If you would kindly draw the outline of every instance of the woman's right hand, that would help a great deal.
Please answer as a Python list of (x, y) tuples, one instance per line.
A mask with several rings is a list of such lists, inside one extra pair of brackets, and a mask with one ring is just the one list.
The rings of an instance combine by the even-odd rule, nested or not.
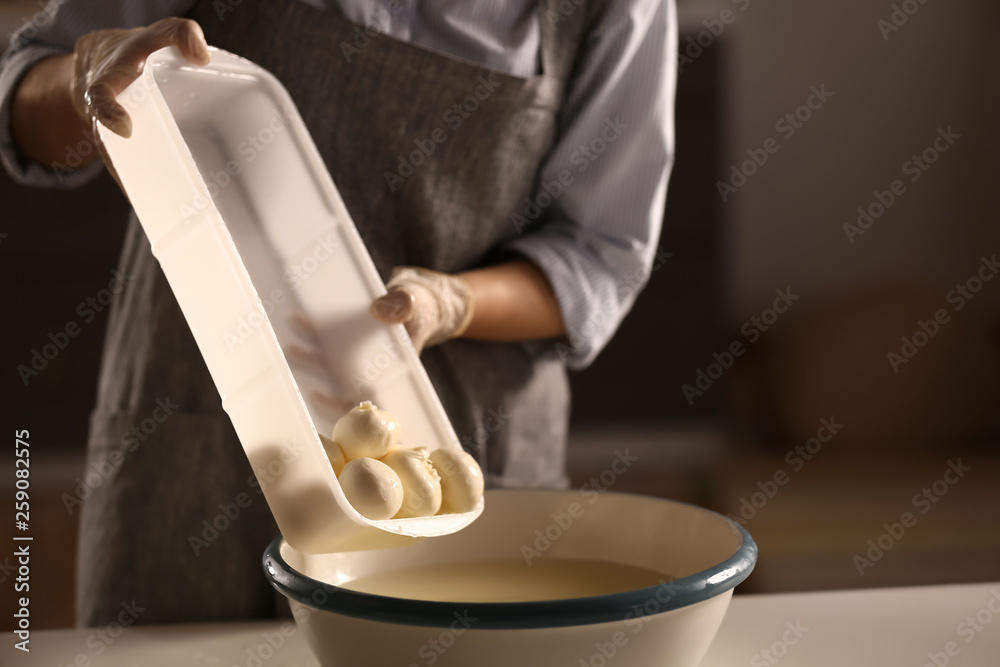
[[(141, 74), (148, 56), (162, 47), (174, 45), (191, 64), (202, 65), (209, 63), (210, 55), (202, 30), (196, 22), (179, 18), (166, 18), (143, 28), (97, 30), (78, 38), (73, 53), (41, 60), (27, 73), (16, 90), (12, 104), (11, 131), (20, 151), (26, 156), (42, 164), (56, 168), (68, 162), (67, 155), (86, 155), (73, 166), (79, 166), (94, 159), (99, 152), (103, 154), (96, 131), (98, 122), (125, 138), (131, 135), (131, 120), (125, 110), (116, 100), (117, 95)], [(75, 150), (80, 144), (82, 131), (87, 141), (93, 142), (98, 150)]]
[(117, 134), (127, 138), (131, 133), (131, 120), (123, 107), (117, 102), (116, 97), (141, 74), (148, 55), (159, 49), (173, 44), (187, 60), (196, 65), (208, 65), (210, 56), (203, 32), (197, 23), (189, 19), (167, 18), (143, 28), (98, 30), (82, 36), (76, 43), (73, 55), (73, 74), (71, 86), (71, 99), (77, 116), (91, 125), (98, 121)]

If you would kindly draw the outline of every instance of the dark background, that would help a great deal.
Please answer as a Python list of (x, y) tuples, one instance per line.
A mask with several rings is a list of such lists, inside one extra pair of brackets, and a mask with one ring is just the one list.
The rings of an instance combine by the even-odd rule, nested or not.
[[(1000, 457), (995, 446), (1000, 428), (1000, 280), (992, 281), (959, 313), (945, 300), (948, 291), (975, 274), (981, 257), (1000, 252), (996, 193), (1000, 132), (996, 127), (997, 7), (967, 0), (926, 4), (885, 41), (876, 22), (889, 17), (892, 4), (854, 0), (827, 6), (790, 1), (681, 2), (681, 52), (694, 53), (687, 37), (710, 41), (677, 78), (677, 166), (672, 176), (661, 246), (672, 255), (652, 280), (617, 336), (591, 368), (575, 375), (570, 467), (577, 485), (610, 466), (616, 449), (628, 447), (642, 462), (617, 482), (615, 490), (663, 495), (738, 514), (782, 471), (789, 477), (770, 498), (741, 517), (761, 548), (759, 567), (741, 591), (775, 591), (1000, 580)], [(0, 173), (0, 284), (8, 302), (1, 335), (7, 379), (2, 397), (7, 426), (32, 430), (33, 530), (41, 560), (34, 562), (34, 628), (70, 626), (76, 517), (58, 500), (80, 474), (106, 318), (83, 325), (76, 306), (107, 286), (118, 258), (127, 207), (107, 175), (76, 191), (18, 188)], [(901, 174), (901, 165), (949, 126), (962, 137), (868, 230), (849, 244), (842, 226)], [(774, 124), (822, 85), (835, 94), (725, 203), (715, 185), (769, 137), (781, 137)], [(971, 468), (874, 567), (859, 575), (853, 560), (894, 521), (957, 459)], [(939, 308), (949, 308), (952, 320), (896, 374), (885, 358)], [(73, 320), (82, 331), (25, 387), (15, 369)], [(748, 349), (691, 405), (681, 389), (736, 340)], [(800, 297), (755, 343), (741, 332), (743, 325), (772, 305), (778, 288)], [(798, 470), (785, 457), (815, 434), (823, 418), (845, 426)], [(4, 36), (38, 8), (36, 2), (0, 2)], [(702, 32), (727, 8), (734, 20), (710, 40)], [(13, 479), (11, 454), (0, 457), (3, 479)], [(13, 519), (7, 505), (0, 514), (5, 534)], [(0, 587), (12, 586), (7, 571), (0, 566)]]

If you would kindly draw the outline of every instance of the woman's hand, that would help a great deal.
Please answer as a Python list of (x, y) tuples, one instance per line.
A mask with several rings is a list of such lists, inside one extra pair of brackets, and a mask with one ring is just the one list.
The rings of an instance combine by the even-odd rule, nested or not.
[[(77, 41), (73, 53), (43, 60), (29, 71), (15, 93), (12, 108), (12, 132), (19, 149), (28, 157), (46, 165), (62, 165), (72, 148), (79, 144), (81, 135), (98, 145), (96, 123), (101, 123), (121, 136), (128, 137), (131, 132), (131, 119), (115, 98), (140, 75), (149, 55), (162, 47), (174, 45), (191, 64), (204, 65), (211, 59), (200, 25), (188, 19), (167, 18), (143, 28), (99, 30), (86, 34)], [(96, 157), (97, 151), (88, 151), (89, 161)]]
[(463, 273), (453, 276), (418, 268), (397, 269), (387, 286), (389, 291), (372, 304), (371, 313), (384, 322), (404, 324), (419, 353), (424, 347), (462, 336), (473, 339), (493, 341), (514, 341), (558, 337), (566, 334), (559, 304), (548, 280), (536, 266), (527, 260), (514, 260), (508, 262)]
[(76, 43), (73, 55), (74, 69), (71, 90), (71, 98), (78, 117), (85, 121), (100, 122), (117, 134), (127, 138), (131, 133), (131, 121), (125, 109), (116, 101), (116, 97), (141, 74), (148, 56), (160, 48), (174, 45), (187, 60), (197, 65), (207, 65), (211, 58), (201, 27), (190, 19), (166, 18), (147, 27), (128, 30), (115, 29), (91, 32), (81, 37)]
[(474, 298), (470, 287), (460, 278), (431, 270), (414, 267), (400, 267), (395, 269), (387, 286), (388, 292), (373, 302), (370, 309), (375, 318), (387, 323), (403, 323), (418, 353), (426, 346), (431, 346), (462, 335), (471, 322), (475, 308)]

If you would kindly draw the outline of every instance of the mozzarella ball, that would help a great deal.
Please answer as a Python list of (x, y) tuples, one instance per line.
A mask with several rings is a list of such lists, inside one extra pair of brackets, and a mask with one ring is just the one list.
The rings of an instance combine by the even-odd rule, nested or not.
[(350, 503), (361, 515), (373, 520), (383, 520), (392, 518), (400, 509), (403, 503), (404, 495), (403, 486), (399, 476), (387, 465), (375, 459), (365, 457), (346, 462), (339, 479), (343, 491)]
[(385, 455), (399, 440), (400, 426), (395, 417), (384, 410), (380, 410), (370, 401), (364, 401), (338, 420), (335, 425), (332, 439), (339, 445), (348, 461), (364, 457), (378, 459)]
[(441, 513), (460, 513), (470, 511), (475, 508), (484, 491), (484, 478), (479, 465), (473, 457), (463, 450), (450, 448), (439, 448), (430, 453), (429, 458), (441, 478), (442, 498)]
[(320, 439), (334, 471), (335, 475), (339, 477), (346, 463), (346, 458), (340, 446), (335, 442), (324, 436), (320, 435)]
[(431, 516), (437, 513), (441, 506), (442, 494), (440, 478), (430, 462), (426, 448), (393, 447), (381, 460), (399, 475), (403, 488), (403, 499), (402, 506), (394, 518), (401, 518)]

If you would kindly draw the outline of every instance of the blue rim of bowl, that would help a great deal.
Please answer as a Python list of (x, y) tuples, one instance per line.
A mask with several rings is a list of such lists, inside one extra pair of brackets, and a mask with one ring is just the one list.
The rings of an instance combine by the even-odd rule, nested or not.
[[(733, 555), (711, 568), (656, 586), (608, 595), (546, 601), (488, 603), (467, 603), (428, 601), (389, 597), (353, 591), (308, 577), (291, 567), (281, 556), (280, 548), (283, 538), (280, 534), (265, 549), (262, 561), (264, 572), (273, 587), (287, 597), (311, 608), (352, 617), (386, 623), (428, 627), (453, 628), (473, 626), (477, 629), (528, 629), (578, 626), (643, 618), (702, 602), (731, 589), (744, 581), (755, 567), (758, 551), (755, 541), (740, 524), (711, 510), (690, 505), (724, 519), (741, 535), (741, 543)], [(689, 503), (659, 499), (684, 505)]]

